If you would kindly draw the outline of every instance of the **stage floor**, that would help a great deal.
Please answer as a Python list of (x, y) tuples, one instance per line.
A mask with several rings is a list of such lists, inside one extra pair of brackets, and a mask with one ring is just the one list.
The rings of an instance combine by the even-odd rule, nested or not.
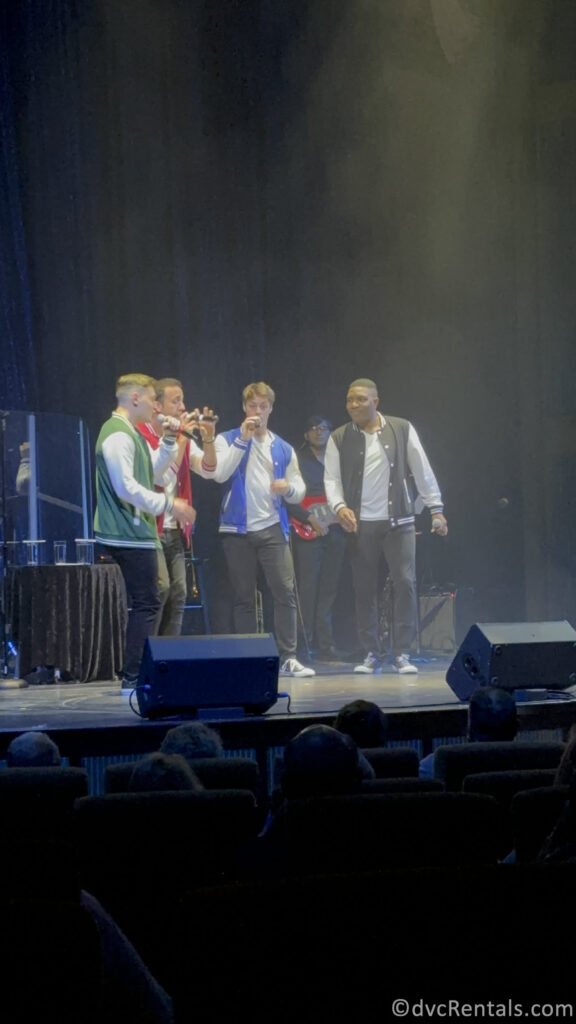
[[(384, 710), (445, 708), (462, 706), (445, 681), (445, 675), (451, 660), (444, 658), (424, 658), (416, 660), (419, 670), (417, 675), (400, 676), (390, 670), (374, 675), (354, 675), (351, 664), (316, 665), (317, 676), (305, 679), (279, 678), (279, 701), (261, 718), (269, 720), (289, 714), (318, 716), (337, 712), (341, 706), (353, 699), (362, 698), (374, 701)], [(97, 681), (85, 684), (57, 683), (0, 690), (0, 731), (39, 729), (88, 729), (134, 725), (138, 720), (136, 699), (120, 691), (119, 681)], [(214, 708), (201, 716), (214, 721), (230, 717), (231, 712)]]

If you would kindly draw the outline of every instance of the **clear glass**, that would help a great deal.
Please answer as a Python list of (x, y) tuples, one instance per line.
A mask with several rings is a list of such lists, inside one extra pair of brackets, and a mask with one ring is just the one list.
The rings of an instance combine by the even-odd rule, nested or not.
[(67, 563), (67, 542), (65, 541), (54, 541), (53, 546), (53, 557), (55, 565)]
[[(74, 551), (75, 537), (90, 538), (92, 530), (92, 496), (90, 443), (85, 425), (78, 418), (62, 414), (0, 411), (0, 483), (5, 534), (3, 538), (8, 552), (7, 561), (12, 566), (38, 564), (49, 559), (56, 543), (66, 543), (67, 552)], [(39, 546), (43, 540), (49, 545), (48, 559)]]
[(45, 544), (45, 540), (27, 540), (29, 539), (23, 541), (23, 545), (26, 552), (26, 564), (30, 566), (37, 566), (42, 563), (43, 551), (43, 545)]
[(75, 542), (76, 548), (76, 562), (79, 564), (83, 564), (90, 565), (94, 563), (94, 540), (83, 538), (76, 538)]

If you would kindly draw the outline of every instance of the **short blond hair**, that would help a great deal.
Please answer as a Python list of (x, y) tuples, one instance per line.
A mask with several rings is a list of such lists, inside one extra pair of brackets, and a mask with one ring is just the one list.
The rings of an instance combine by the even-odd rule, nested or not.
[(152, 387), (156, 393), (156, 379), (147, 375), (137, 373), (121, 375), (116, 382), (116, 397), (118, 401), (127, 397), (131, 391), (135, 390), (142, 391)]
[(243, 404), (246, 404), (250, 400), (256, 396), (266, 398), (273, 407), (275, 400), (275, 392), (269, 385), (262, 381), (259, 382), (254, 382), (248, 385), (243, 389), (242, 396)]

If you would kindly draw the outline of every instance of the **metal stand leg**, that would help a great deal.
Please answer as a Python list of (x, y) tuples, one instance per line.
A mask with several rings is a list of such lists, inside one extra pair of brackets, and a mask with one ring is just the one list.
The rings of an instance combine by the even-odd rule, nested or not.
[(211, 634), (211, 628), (208, 605), (207, 605), (203, 571), (203, 559), (198, 558), (191, 554), (187, 558), (187, 568), (190, 567), (190, 575), (186, 574), (189, 581), (188, 592), (188, 599), (184, 610), (198, 610), (202, 611), (205, 635)]

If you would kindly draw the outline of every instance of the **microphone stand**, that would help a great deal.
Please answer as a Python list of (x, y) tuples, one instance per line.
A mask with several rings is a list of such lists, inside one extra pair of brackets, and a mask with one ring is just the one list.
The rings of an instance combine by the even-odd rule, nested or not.
[(2, 566), (2, 577), (0, 587), (0, 643), (1, 649), (0, 690), (17, 689), (27, 687), (28, 683), (24, 680), (10, 676), (10, 668), (9, 659), (11, 642), (8, 638), (7, 631), (7, 611), (8, 597), (7, 574), (8, 548), (6, 535), (7, 519), (6, 473), (6, 422), (10, 412), (0, 409), (0, 472), (1, 476), (0, 499), (1, 558)]

